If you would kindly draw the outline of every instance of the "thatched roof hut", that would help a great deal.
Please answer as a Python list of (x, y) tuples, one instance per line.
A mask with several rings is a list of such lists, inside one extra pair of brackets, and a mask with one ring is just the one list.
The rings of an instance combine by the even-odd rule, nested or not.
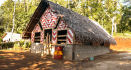
[(72, 29), (74, 31), (75, 35), (75, 41), (76, 43), (87, 44), (97, 43), (101, 44), (105, 43), (112, 44), (116, 44), (115, 40), (97, 23), (91, 20), (87, 17), (81, 15), (68, 9), (61, 6), (52, 2), (46, 0), (42, 0), (39, 5), (32, 17), (25, 31), (24, 36), (29, 37), (31, 37), (31, 33), (35, 26), (39, 21), (42, 15), (49, 5), (50, 7), (51, 8), (53, 12), (57, 13), (59, 15), (63, 15), (63, 18), (66, 23), (67, 23), (68, 27)]

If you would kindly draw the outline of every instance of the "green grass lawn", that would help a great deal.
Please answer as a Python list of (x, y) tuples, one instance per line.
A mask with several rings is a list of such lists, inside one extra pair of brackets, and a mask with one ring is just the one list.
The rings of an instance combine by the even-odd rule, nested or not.
[(116, 37), (127, 38), (131, 38), (131, 32), (128, 32), (124, 33), (114, 33), (114, 35), (112, 36)]

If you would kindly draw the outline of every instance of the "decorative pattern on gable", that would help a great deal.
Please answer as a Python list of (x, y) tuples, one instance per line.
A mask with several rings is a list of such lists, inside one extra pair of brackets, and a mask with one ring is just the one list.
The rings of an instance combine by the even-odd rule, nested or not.
[(41, 32), (41, 28), (40, 28), (39, 24), (36, 24), (35, 28), (34, 28), (33, 32)]
[(67, 28), (67, 24), (62, 20), (61, 20), (58, 26), (58, 27), (59, 30), (63, 30)]
[(53, 12), (52, 11), (50, 7), (44, 12), (44, 13), (41, 18), (40, 21), (43, 28), (44, 29), (50, 28), (54, 28), (57, 23), (57, 18), (58, 18), (56, 14)]

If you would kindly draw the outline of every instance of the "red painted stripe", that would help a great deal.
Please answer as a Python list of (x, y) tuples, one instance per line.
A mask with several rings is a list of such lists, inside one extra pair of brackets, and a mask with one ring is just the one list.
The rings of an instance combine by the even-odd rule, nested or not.
[(56, 37), (52, 37), (53, 40), (56, 40), (58, 38)]
[(55, 35), (58, 33), (56, 32), (51, 33), (54, 35)]
[(72, 38), (74, 37), (70, 34), (69, 30), (68, 33), (71, 38)]
[(70, 45), (72, 43), (70, 39), (67, 37), (67, 38), (69, 42)]

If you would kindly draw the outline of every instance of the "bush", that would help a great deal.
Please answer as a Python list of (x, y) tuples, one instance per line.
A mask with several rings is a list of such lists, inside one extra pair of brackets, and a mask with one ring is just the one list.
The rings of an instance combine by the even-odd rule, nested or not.
[(3, 48), (1, 49), (13, 48), (14, 44), (14, 42), (9, 42), (5, 43), (1, 43), (0, 46)]
[(25, 41), (21, 41), (19, 42), (21, 47), (23, 46)]
[(31, 46), (31, 42), (26, 42), (26, 48), (30, 48)]
[(4, 43), (0, 43), (0, 49), (7, 49), (10, 48), (19, 49), (23, 48), (21, 49), (29, 49), (31, 45), (31, 43), (26, 41), (21, 41), (17, 42), (10, 42)]
[(14, 47), (13, 47), (15, 50), (20, 48), (20, 46), (19, 42), (15, 42), (14, 45)]
[(31, 44), (30, 42), (24, 42), (24, 44), (22, 46), (23, 49), (30, 48)]

